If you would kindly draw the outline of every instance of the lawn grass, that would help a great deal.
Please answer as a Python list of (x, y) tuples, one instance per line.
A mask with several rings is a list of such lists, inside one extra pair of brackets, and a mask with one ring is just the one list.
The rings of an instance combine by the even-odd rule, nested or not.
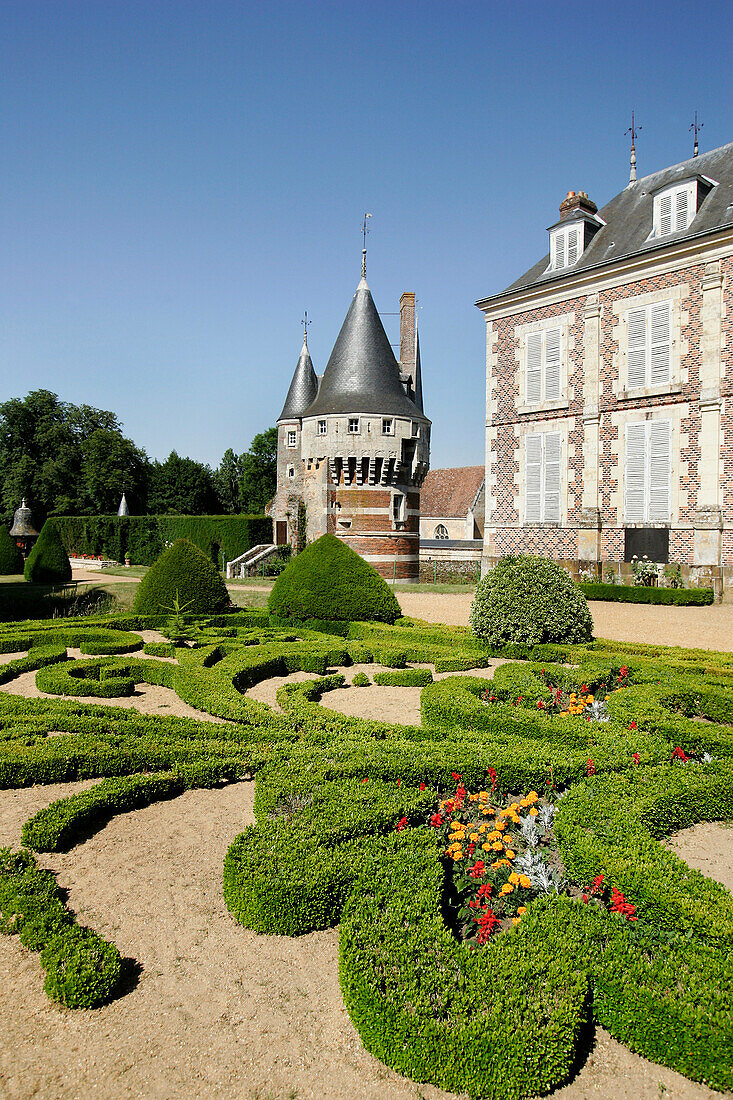
[(100, 570), (100, 575), (108, 576), (112, 575), (117, 576), (140, 579), (148, 572), (149, 566), (133, 566), (127, 567), (119, 566), (114, 566), (106, 567)]

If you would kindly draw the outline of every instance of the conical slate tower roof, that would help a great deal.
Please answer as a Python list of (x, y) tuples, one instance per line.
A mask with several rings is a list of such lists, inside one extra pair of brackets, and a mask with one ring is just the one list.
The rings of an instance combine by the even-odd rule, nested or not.
[(315, 397), (318, 389), (318, 382), (307, 346), (305, 337), (303, 345), (285, 402), (283, 409), (278, 420), (294, 419), (301, 418)]
[(330, 357), (314, 402), (307, 410), (307, 417), (331, 414), (373, 413), (397, 415), (409, 417), (422, 416), (421, 412), (407, 396), (401, 383), (399, 367), (373, 301), (366, 279), (362, 277)]
[(123, 492), (121, 500), (118, 509), (117, 513), (118, 517), (129, 516), (129, 508), (126, 499), (125, 493)]

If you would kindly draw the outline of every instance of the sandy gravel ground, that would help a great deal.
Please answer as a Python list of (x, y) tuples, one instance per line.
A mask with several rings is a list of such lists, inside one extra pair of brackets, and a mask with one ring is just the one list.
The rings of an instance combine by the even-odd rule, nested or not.
[[(608, 603), (592, 600), (589, 605), (594, 621), (594, 632), (597, 637), (621, 641), (703, 648), (733, 652), (733, 604), (712, 605), (705, 607), (681, 607)], [(473, 595), (464, 593), (453, 594), (398, 592), (397, 597), (405, 615), (431, 622), (439, 622), (451, 625), (467, 625)]]
[(733, 824), (700, 823), (671, 837), (667, 844), (676, 854), (691, 866), (705, 875), (722, 883), (729, 891), (733, 893)]

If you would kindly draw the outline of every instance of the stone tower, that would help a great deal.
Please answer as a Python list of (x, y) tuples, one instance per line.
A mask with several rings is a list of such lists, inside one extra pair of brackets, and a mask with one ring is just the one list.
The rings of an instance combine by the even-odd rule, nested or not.
[(424, 415), (418, 339), (415, 327), (414, 293), (401, 295), (401, 364), (397, 362), (375, 306), (366, 278), (362, 276), (322, 377), (316, 377), (305, 342), (278, 425), (278, 485), (272, 513), (276, 542), (296, 541), (298, 521), (304, 504), (308, 542), (327, 532), (337, 535), (388, 579), (419, 579), (419, 534), (420, 488), (429, 468), (430, 422)]

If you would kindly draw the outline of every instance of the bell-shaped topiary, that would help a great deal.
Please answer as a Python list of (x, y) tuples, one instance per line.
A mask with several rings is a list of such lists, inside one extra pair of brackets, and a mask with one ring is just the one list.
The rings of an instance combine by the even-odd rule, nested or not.
[(293, 559), (274, 584), (268, 603), (270, 613), (283, 619), (341, 621), (378, 621), (392, 623), (403, 614), (393, 592), (376, 570), (336, 536), (328, 534), (319, 538)]
[(178, 610), (187, 614), (213, 614), (225, 610), (229, 603), (229, 597), (224, 580), (209, 557), (187, 539), (178, 539), (154, 563), (140, 582), (134, 601), (134, 612), (142, 614), (158, 614)]
[(4, 526), (0, 525), (0, 575), (14, 575), (23, 573), (24, 568), (22, 555), (20, 550), (9, 534), (8, 530)]
[(554, 561), (534, 556), (521, 555), (514, 557), (504, 557), (478, 584), (471, 608), (469, 623), (473, 632), (493, 647), (500, 647), (510, 643), (533, 645), (544, 643), (581, 642), (592, 639), (593, 622), (586, 600), (567, 572)]
[(52, 521), (47, 521), (44, 526), (25, 563), (24, 576), (26, 581), (36, 583), (58, 583), (71, 580), (72, 572), (68, 556), (55, 525)]

